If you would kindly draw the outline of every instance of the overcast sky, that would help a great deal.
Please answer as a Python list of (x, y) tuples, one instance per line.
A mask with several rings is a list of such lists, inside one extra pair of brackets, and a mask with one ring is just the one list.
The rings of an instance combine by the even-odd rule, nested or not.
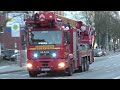
[(65, 17), (69, 18), (73, 20), (79, 21), (83, 21), (85, 24), (85, 18), (82, 13), (81, 11), (64, 11), (64, 13)]

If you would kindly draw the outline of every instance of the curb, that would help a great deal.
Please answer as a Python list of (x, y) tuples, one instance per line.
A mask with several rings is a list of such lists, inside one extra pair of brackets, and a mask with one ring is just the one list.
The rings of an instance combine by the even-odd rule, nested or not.
[(113, 53), (109, 53), (103, 57), (103, 55), (101, 59), (101, 57), (94, 60), (98, 61), (101, 60), (108, 59), (110, 55), (120, 54), (120, 52), (117, 52)]
[(0, 74), (3, 74), (16, 72), (25, 71), (23, 70), (14, 70), (10, 71), (0, 72)]

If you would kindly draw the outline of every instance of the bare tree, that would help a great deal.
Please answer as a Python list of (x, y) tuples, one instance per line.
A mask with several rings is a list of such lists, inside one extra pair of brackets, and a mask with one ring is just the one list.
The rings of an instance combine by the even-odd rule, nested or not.
[(119, 23), (120, 25), (120, 19), (118, 18), (119, 16), (118, 12), (114, 11), (96, 11), (95, 14), (95, 26), (97, 34), (97, 42), (99, 46), (101, 45), (105, 46), (106, 44), (108, 47), (111, 37), (113, 39), (114, 43), (115, 43), (117, 39), (118, 39), (120, 35), (117, 34), (120, 33), (119, 27), (120, 29)]

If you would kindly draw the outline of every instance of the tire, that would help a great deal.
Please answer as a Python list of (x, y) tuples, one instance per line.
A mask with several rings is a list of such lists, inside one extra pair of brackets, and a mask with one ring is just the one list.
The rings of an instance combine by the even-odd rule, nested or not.
[(85, 60), (84, 66), (84, 70), (87, 71), (89, 70), (89, 62), (87, 58), (83, 58), (85, 59), (84, 62)]
[(82, 59), (82, 63), (81, 68), (83, 73), (85, 70), (85, 61), (86, 60)]
[(33, 71), (29, 71), (29, 76), (32, 77), (37, 77), (37, 73)]
[(77, 71), (80, 72), (84, 72), (85, 71), (84, 66), (84, 62), (83, 57), (81, 61), (81, 66), (79, 66)]
[(15, 58), (10, 58), (10, 61), (15, 61)]
[(79, 72), (77, 73), (82, 72), (82, 68), (83, 67), (79, 66), (77, 72)]
[(67, 76), (72, 76), (73, 74), (73, 69), (71, 65), (67, 70)]
[(5, 56), (4, 58), (3, 56), (3, 60), (6, 60)]

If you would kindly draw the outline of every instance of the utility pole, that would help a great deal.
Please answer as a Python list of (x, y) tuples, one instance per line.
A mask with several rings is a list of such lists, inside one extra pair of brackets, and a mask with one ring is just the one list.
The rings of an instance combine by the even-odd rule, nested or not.
[(109, 44), (108, 37), (108, 33), (107, 31), (106, 43), (106, 48), (108, 52), (109, 50)]
[(0, 57), (1, 55), (1, 42), (0, 44)]

